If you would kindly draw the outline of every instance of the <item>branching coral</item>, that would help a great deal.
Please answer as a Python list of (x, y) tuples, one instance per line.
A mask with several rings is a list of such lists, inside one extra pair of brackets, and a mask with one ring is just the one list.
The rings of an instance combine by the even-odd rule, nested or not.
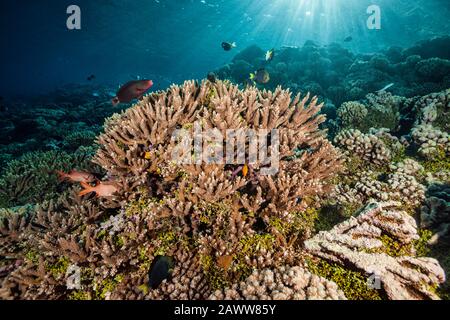
[(426, 158), (431, 159), (435, 157), (439, 157), (439, 153), (443, 153), (446, 157), (450, 155), (450, 138), (449, 133), (443, 132), (436, 128), (431, 125), (420, 125), (415, 127), (414, 127), (411, 133), (413, 140), (418, 147), (419, 154)]
[(64, 152), (51, 151), (45, 152), (35, 152), (29, 153), (18, 159), (9, 162), (6, 169), (0, 177), (0, 207), (6, 207), (22, 205), (29, 203), (36, 203), (56, 198), (58, 197), (60, 191), (56, 170), (68, 171), (74, 169), (97, 171), (100, 170), (90, 163), (90, 157), (89, 153), (91, 148), (85, 147), (72, 154)]
[[(201, 84), (191, 82), (149, 95), (131, 109), (107, 121), (105, 133), (98, 138), (100, 148), (94, 160), (106, 170), (110, 180), (114, 180), (120, 188), (114, 199), (98, 199), (80, 198), (73, 193), (63, 194), (59, 200), (41, 203), (26, 224), (32, 226), (24, 234), (29, 238), (17, 250), (17, 256), (26, 262), (7, 275), (2, 281), (3, 297), (109, 299), (119, 298), (180, 299), (198, 299), (207, 297), (215, 289), (243, 280), (255, 270), (291, 263), (298, 252), (300, 242), (310, 235), (313, 227), (308, 208), (331, 188), (331, 179), (341, 166), (337, 150), (325, 139), (318, 125), (325, 120), (318, 113), (321, 107), (315, 97), (292, 98), (290, 93), (279, 88), (274, 92), (262, 91), (252, 88), (243, 91), (228, 83), (218, 82), (214, 84), (205, 81)], [(264, 162), (249, 163), (248, 173), (243, 173), (242, 164), (184, 164), (173, 161), (172, 154), (177, 143), (171, 138), (174, 130), (183, 128), (192, 133), (195, 120), (205, 129), (216, 128), (226, 137), (227, 129), (279, 129), (279, 169), (271, 176), (262, 174)], [(174, 258), (175, 264), (171, 278), (166, 280), (156, 289), (147, 287), (149, 268), (157, 255), (166, 255)], [(74, 285), (74, 270), (81, 274), (80, 284)], [(113, 204), (122, 203), (120, 211)], [(28, 274), (36, 275), (30, 281)]]
[(335, 138), (336, 145), (343, 149), (346, 155), (356, 155), (362, 159), (377, 165), (383, 165), (391, 159), (391, 154), (389, 150), (381, 139), (374, 135), (361, 133), (359, 130), (351, 129), (341, 131)]

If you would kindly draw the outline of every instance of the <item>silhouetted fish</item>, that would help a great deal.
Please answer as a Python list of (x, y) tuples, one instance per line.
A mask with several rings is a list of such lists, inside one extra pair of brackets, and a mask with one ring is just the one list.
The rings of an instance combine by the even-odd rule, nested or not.
[(95, 79), (96, 78), (95, 75), (91, 74), (93, 75), (88, 76), (87, 79), (89, 81), (91, 81)]
[(353, 40), (352, 36), (349, 36), (345, 38), (344, 41), (345, 42), (351, 42)]
[(173, 264), (173, 260), (171, 257), (161, 256), (157, 256), (153, 261), (149, 271), (149, 285), (152, 289), (156, 289), (164, 280), (170, 278), (172, 272)]
[(222, 47), (225, 51), (229, 51), (236, 47), (236, 43), (235, 42), (231, 43), (227, 42), (222, 42)]
[(217, 81), (216, 74), (213, 72), (209, 72), (207, 76), (207, 78), (211, 83), (215, 83)]
[(250, 80), (254, 81), (260, 84), (265, 84), (269, 82), (270, 80), (270, 74), (263, 68), (262, 68), (253, 73), (251, 73), (250, 76)]

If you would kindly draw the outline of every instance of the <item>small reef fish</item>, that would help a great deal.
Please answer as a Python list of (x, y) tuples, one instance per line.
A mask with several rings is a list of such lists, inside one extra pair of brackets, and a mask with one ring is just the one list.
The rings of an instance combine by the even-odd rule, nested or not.
[(385, 91), (390, 88), (395, 84), (393, 83), (391, 83), (387, 85), (383, 88), (378, 91), (378, 92), (382, 92)]
[(128, 103), (135, 99), (140, 99), (145, 93), (148, 90), (153, 86), (153, 80), (133, 80), (120, 87), (116, 95), (112, 100), (113, 107), (120, 103)]
[(217, 79), (216, 74), (213, 72), (209, 72), (207, 76), (207, 80), (211, 82), (212, 83), (216, 83)]
[(255, 72), (250, 74), (250, 80), (252, 80), (260, 84), (265, 84), (269, 82), (270, 80), (270, 75), (263, 67)]
[(151, 159), (151, 152), (150, 151), (146, 151), (144, 154), (144, 158), (147, 160)]
[(150, 267), (148, 275), (149, 275), (149, 285), (152, 289), (156, 289), (164, 280), (170, 278), (171, 274), (173, 270), (174, 262), (171, 257), (163, 256), (157, 256), (153, 261)]
[(88, 76), (87, 79), (89, 81), (91, 81), (95, 79), (96, 77), (96, 76), (92, 74), (93, 75)]
[(236, 48), (236, 44), (235, 42), (231, 43), (227, 42), (222, 42), (221, 47), (222, 45), (222, 47), (225, 51), (229, 51), (233, 49), (234, 48)]
[(242, 169), (242, 173), (245, 178), (248, 174), (249, 170), (249, 168), (247, 164), (246, 164), (245, 163)]
[(101, 95), (99, 93), (95, 92), (91, 95), (94, 97), (98, 97)]
[(97, 197), (112, 197), (118, 190), (117, 186), (111, 183), (105, 182), (99, 182), (97, 185), (93, 186), (85, 182), (81, 182), (81, 187), (82, 185), (83, 189), (79, 194), (79, 196), (83, 196), (88, 194), (94, 192), (96, 193)]
[(63, 181), (68, 180), (72, 182), (83, 182), (88, 183), (93, 182), (97, 180), (95, 176), (93, 174), (86, 172), (84, 172), (73, 170), (71, 172), (67, 173), (58, 170), (56, 172), (58, 176), (60, 181)]
[(265, 60), (269, 62), (273, 60), (275, 53), (275, 49), (270, 49), (272, 50), (267, 51), (265, 56)]
[(353, 40), (352, 36), (349, 36), (345, 38), (344, 41), (345, 42), (351, 42)]
[(217, 264), (222, 268), (225, 270), (228, 270), (230, 267), (233, 260), (233, 257), (230, 255), (223, 255), (225, 256), (220, 256), (217, 260)]

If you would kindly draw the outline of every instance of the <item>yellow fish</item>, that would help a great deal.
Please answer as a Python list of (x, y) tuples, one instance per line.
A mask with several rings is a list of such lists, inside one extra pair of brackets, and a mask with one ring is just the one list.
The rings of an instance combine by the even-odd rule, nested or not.
[(217, 260), (218, 265), (225, 270), (228, 270), (230, 267), (233, 260), (233, 257), (230, 255), (223, 255), (225, 256), (220, 256)]
[(243, 167), (242, 172), (243, 176), (246, 177), (248, 175), (249, 169), (247, 164), (246, 163)]
[(146, 152), (145, 153), (144, 158), (148, 160), (151, 159), (151, 153), (152, 152), (148, 151)]

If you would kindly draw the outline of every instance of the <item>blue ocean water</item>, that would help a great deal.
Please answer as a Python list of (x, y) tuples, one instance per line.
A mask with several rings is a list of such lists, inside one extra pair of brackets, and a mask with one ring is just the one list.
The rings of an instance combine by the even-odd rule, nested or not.
[[(86, 77), (93, 73), (96, 77), (96, 83), (116, 86), (137, 76), (154, 79), (156, 89), (163, 89), (171, 83), (193, 78), (203, 78), (208, 71), (214, 70), (229, 62), (237, 52), (253, 44), (265, 49), (276, 48), (283, 46), (301, 46), (309, 39), (321, 45), (337, 42), (353, 52), (374, 52), (393, 45), (407, 47), (420, 40), (450, 34), (450, 3), (446, 0), (239, 0), (105, 0), (93, 1), (87, 0), (65, 1), (46, 0), (32, 1), (20, 0), (16, 1), (0, 1), (0, 70), (0, 96), (5, 96), (38, 94), (50, 91), (64, 84), (86, 82)], [(66, 21), (70, 15), (65, 12), (70, 5), (77, 5), (81, 12), (81, 30), (67, 30)], [(368, 8), (372, 5), (380, 6), (381, 14), (381, 29), (367, 29)], [(236, 42), (237, 48), (231, 52), (224, 51), (220, 45), (222, 41)], [(352, 41), (344, 42), (350, 36)]]

